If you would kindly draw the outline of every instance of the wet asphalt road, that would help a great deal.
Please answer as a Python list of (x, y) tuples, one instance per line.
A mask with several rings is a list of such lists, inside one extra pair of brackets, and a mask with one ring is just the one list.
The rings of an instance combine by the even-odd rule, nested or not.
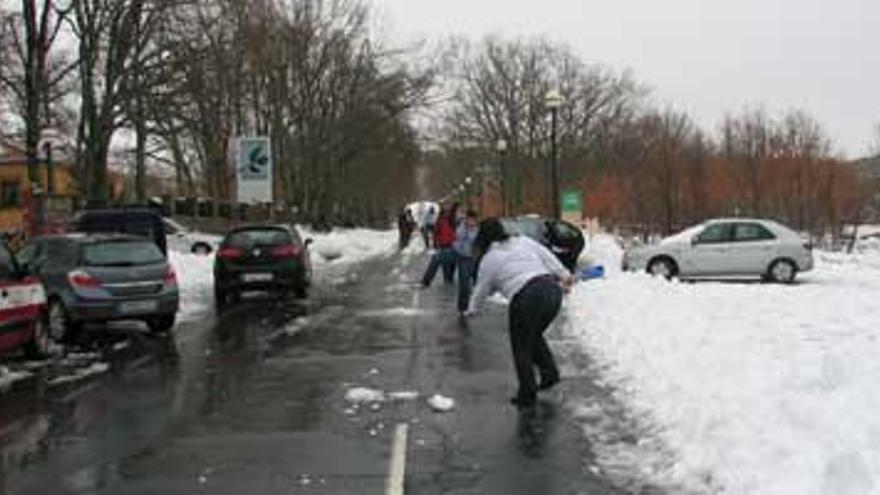
[[(405, 486), (406, 494), (564, 494), (659, 493), (636, 480), (610, 476), (596, 468), (592, 442), (567, 406), (568, 398), (588, 396), (610, 405), (610, 396), (581, 371), (587, 356), (579, 356), (562, 342), (553, 346), (563, 358), (563, 373), (570, 376), (533, 411), (521, 414), (507, 402), (515, 387), (502, 306), (462, 326), (454, 311), (455, 291), (438, 279), (431, 290), (419, 290), (408, 281), (418, 279), (426, 257), (393, 257), (364, 263), (351, 276), (323, 278), (306, 305), (260, 299), (247, 302), (225, 314), (179, 325), (171, 342), (138, 337), (104, 376), (81, 385), (21, 391), (0, 397), (0, 445), (3, 457), (0, 494), (272, 494), (276, 493), (379, 494), (385, 492), (394, 426), (409, 423)], [(383, 390), (420, 392), (420, 398), (353, 407), (344, 400), (346, 390), (359, 386)], [(443, 414), (433, 413), (423, 398), (436, 392), (456, 399), (456, 410)], [(632, 444), (638, 440), (612, 420), (602, 433)]]

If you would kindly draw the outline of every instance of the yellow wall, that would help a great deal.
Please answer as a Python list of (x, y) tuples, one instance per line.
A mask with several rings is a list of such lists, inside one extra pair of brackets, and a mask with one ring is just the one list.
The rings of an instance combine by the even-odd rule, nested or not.
[[(0, 164), (0, 182), (13, 181), (18, 181), (21, 201), (23, 203), (26, 189), (29, 189), (30, 183), (27, 179), (27, 168), (25, 164), (14, 163), (12, 164)], [(55, 188), (54, 192), (55, 196), (70, 197), (76, 194), (74, 179), (70, 167), (64, 164), (54, 166), (53, 171)], [(0, 231), (24, 230), (24, 210), (23, 205), (18, 207), (8, 207), (0, 206)], [(44, 165), (40, 167), (40, 178), (41, 184), (46, 184), (46, 169)]]

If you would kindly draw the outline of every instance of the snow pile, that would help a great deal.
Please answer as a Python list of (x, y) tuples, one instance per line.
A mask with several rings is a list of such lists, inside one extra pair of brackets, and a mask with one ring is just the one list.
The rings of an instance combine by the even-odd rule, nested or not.
[[(653, 474), (657, 481), (683, 485), (697, 491), (749, 494), (815, 494), (880, 493), (880, 358), (880, 251), (850, 256), (817, 252), (817, 270), (801, 275), (802, 283), (792, 286), (757, 284), (703, 283), (693, 284), (671, 283), (642, 274), (619, 273), (601, 282), (577, 285), (567, 303), (571, 323), (562, 330), (595, 358), (603, 380), (617, 389), (620, 399), (644, 421), (657, 438), (674, 456)], [(593, 248), (599, 257), (604, 248), (594, 242)]]
[(314, 241), (310, 248), (313, 265), (318, 266), (329, 263), (349, 263), (361, 261), (372, 257), (389, 253), (396, 249), (397, 237), (397, 232), (392, 230), (381, 231), (366, 229), (335, 229), (328, 233), (315, 233), (304, 227), (298, 227), (302, 236), (306, 238), (310, 238)]
[(210, 313), (213, 302), (213, 275), (214, 255), (198, 255), (173, 251), (169, 251), (169, 260), (177, 275), (180, 298), (180, 310), (178, 316), (180, 320), (186, 321), (198, 319)]
[(606, 274), (620, 272), (623, 258), (624, 252), (620, 245), (613, 236), (606, 234), (599, 234), (589, 237), (585, 232), (585, 246), (579, 259), (579, 265), (584, 267), (603, 266)]

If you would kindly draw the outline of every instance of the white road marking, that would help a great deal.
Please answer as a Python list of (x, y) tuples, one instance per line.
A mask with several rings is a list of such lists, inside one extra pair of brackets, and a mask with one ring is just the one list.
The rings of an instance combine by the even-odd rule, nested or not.
[(393, 438), (391, 457), (391, 461), (385, 493), (387, 495), (404, 495), (404, 485), (406, 461), (406, 451), (408, 432), (408, 423), (401, 423), (396, 426)]

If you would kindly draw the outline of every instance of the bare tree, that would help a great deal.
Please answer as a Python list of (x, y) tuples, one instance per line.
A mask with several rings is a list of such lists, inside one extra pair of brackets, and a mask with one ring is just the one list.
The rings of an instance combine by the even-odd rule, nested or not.
[[(39, 184), (39, 145), (42, 131), (52, 120), (54, 105), (67, 95), (65, 83), (74, 66), (54, 47), (63, 27), (70, 8), (69, 2), (53, 0), (21, 0), (21, 11), (4, 14), (2, 29), (4, 69), (0, 71), (0, 89), (12, 95), (11, 107), (15, 109), (24, 124), (24, 137), (29, 179), (32, 184)], [(38, 201), (37, 222), (41, 221), (42, 204)]]
[(498, 139), (504, 139), (508, 144), (507, 160), (514, 172), (511, 181), (514, 204), (522, 203), (523, 177), (528, 173), (540, 179), (542, 166), (548, 159), (547, 140), (550, 134), (548, 114), (544, 101), (549, 90), (558, 88), (566, 102), (559, 114), (559, 136), (564, 182), (577, 182), (584, 163), (601, 161), (607, 148), (605, 141), (611, 129), (634, 114), (641, 90), (628, 74), (618, 74), (603, 67), (584, 64), (567, 46), (553, 44), (543, 40), (527, 41), (489, 38), (477, 46), (464, 44), (457, 48), (457, 61), (450, 76), (452, 89), (451, 107), (445, 120), (444, 139), (480, 145), (490, 149)]
[[(76, 0), (73, 4), (72, 28), (77, 39), (79, 56), (78, 71), (81, 100), (77, 141), (79, 166), (88, 185), (87, 193), (90, 200), (104, 202), (108, 199), (107, 165), (111, 142), (116, 131), (128, 121), (140, 126), (144, 120), (141, 98), (145, 84), (142, 75), (148, 71), (148, 65), (160, 59), (161, 51), (147, 52), (154, 47), (149, 41), (155, 34), (170, 3), (163, 0)], [(139, 149), (143, 150), (145, 130), (138, 126)], [(138, 156), (138, 161), (143, 163), (143, 156)]]

